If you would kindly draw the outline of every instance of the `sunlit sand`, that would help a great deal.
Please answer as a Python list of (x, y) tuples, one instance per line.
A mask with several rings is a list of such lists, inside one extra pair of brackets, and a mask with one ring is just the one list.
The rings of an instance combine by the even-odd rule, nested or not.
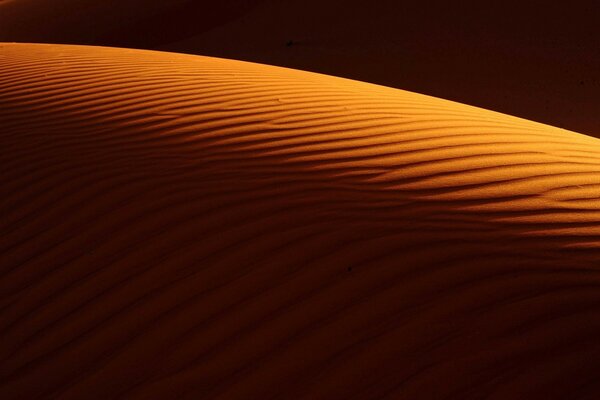
[(600, 355), (600, 139), (498, 113), (406, 91), (302, 71), (223, 59), (167, 53), (97, 47), (0, 43), (0, 158), (1, 162), (0, 235), (0, 399), (293, 398), (392, 398), (415, 399), (468, 398), (510, 399), (580, 397), (597, 392)]

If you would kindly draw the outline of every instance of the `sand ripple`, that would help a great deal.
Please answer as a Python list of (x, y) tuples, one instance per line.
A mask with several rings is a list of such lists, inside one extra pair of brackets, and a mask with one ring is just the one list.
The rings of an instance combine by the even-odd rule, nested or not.
[(229, 60), (146, 51), (54, 45), (0, 44), (0, 273), (0, 397), (4, 399), (181, 398), (348, 398), (463, 399), (591, 398), (600, 388), (600, 141), (587, 136), (472, 107), (409, 92), (317, 74)]

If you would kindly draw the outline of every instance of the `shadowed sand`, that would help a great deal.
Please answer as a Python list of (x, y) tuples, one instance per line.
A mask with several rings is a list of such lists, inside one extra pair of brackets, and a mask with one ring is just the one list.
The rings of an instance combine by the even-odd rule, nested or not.
[(600, 368), (600, 141), (584, 135), (424, 95), (307, 72), (221, 59), (146, 51), (57, 45), (0, 44), (0, 158), (1, 164), (0, 395), (1, 399), (204, 398), (344, 398), (467, 399), (596, 398)]

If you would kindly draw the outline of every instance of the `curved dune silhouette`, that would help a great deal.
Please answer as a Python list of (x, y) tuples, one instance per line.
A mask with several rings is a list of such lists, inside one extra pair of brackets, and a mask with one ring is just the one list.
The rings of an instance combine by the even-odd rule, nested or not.
[(0, 44), (0, 55), (1, 259), (0, 398), (84, 398), (346, 398), (465, 399), (593, 398), (600, 388), (597, 378), (600, 367), (600, 141), (580, 134), (460, 104), (400, 90), (296, 70), (221, 59), (157, 52), (80, 46)]
[(368, 2), (363, 0), (285, 0), (229, 0), (209, 1), (187, 0), (152, 1), (144, 0), (20, 0), (0, 4), (0, 42), (31, 42), (110, 46), (181, 52), (250, 61), (306, 70), (410, 90), (494, 110), (595, 136), (600, 138), (600, 35), (597, 27), (600, 5), (597, 0), (579, 0), (575, 3), (507, 0), (494, 2), (475, 0), (452, 2), (445, 0), (428, 0), (427, 6), (415, 1), (381, 0)]

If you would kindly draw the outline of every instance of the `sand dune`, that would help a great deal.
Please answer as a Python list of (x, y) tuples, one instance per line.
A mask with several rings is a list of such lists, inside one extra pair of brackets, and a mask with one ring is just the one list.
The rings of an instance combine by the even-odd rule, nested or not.
[(600, 141), (584, 135), (432, 97), (324, 75), (222, 59), (146, 51), (55, 45), (0, 44), (1, 273), (0, 399), (185, 398), (340, 398), (469, 399), (596, 398), (600, 365)]

